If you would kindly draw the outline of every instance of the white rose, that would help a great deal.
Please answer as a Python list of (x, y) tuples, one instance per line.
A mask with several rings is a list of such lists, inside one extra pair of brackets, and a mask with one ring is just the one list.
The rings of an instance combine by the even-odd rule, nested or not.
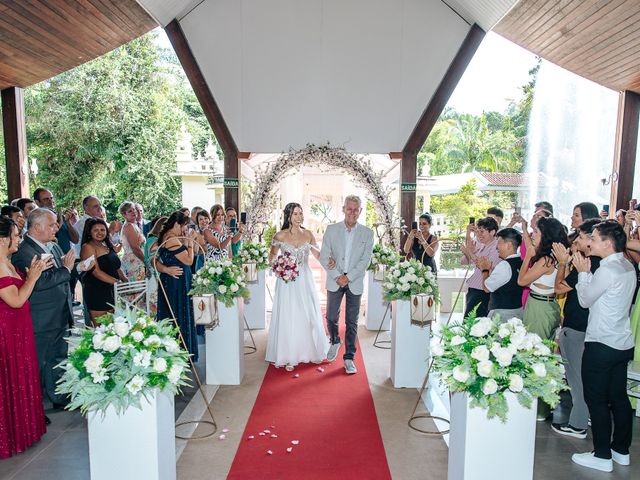
[(398, 270), (394, 270), (393, 269), (392, 274), (395, 277), (399, 277), (401, 276), (401, 272)]
[(224, 285), (219, 285), (218, 288), (219, 293), (224, 294), (226, 293), (227, 289), (228, 288)]
[(479, 361), (482, 361), (489, 360), (490, 353), (488, 349), (485, 345), (481, 345), (474, 348), (471, 353), (471, 357)]
[(512, 392), (517, 393), (522, 391), (524, 386), (523, 378), (519, 375), (515, 374), (510, 374), (509, 377), (509, 388)]
[(88, 373), (94, 373), (98, 371), (101, 366), (103, 361), (104, 361), (104, 357), (101, 353), (97, 352), (92, 352), (83, 364), (86, 369)]
[(513, 317), (506, 322), (509, 326), (510, 325), (515, 328), (524, 326), (523, 325), (522, 320), (516, 317)]
[(140, 331), (134, 331), (131, 335), (131, 336), (135, 342), (139, 342), (143, 340), (144, 336), (144, 334)]
[(544, 343), (540, 343), (536, 345), (535, 344), (534, 355), (539, 356), (546, 356), (551, 354), (551, 350)]
[(468, 370), (465, 368), (461, 366), (456, 366), (453, 370), (452, 375), (455, 380), (462, 383), (466, 382), (469, 378), (470, 375)]
[(463, 337), (459, 335), (455, 335), (451, 340), (451, 345), (454, 346), (460, 345), (465, 343), (466, 341), (467, 340)]
[(486, 378), (490, 376), (493, 370), (493, 364), (491, 361), (487, 360), (483, 360), (478, 363), (477, 369), (478, 375), (479, 375)]
[(394, 288), (394, 284), (390, 282), (386, 282), (384, 285), (387, 290), (390, 290)]
[(498, 388), (498, 385), (496, 381), (492, 379), (488, 379), (484, 384), (482, 390), (485, 395), (491, 395), (496, 393)]
[(133, 360), (134, 365), (136, 366), (140, 366), (144, 368), (147, 368), (150, 364), (151, 356), (151, 352), (147, 351), (148, 350), (144, 350), (134, 355)]
[(157, 373), (163, 373), (167, 368), (167, 363), (165, 359), (163, 358), (156, 358), (153, 363), (153, 370)]
[(111, 335), (113, 336), (108, 336), (104, 341), (102, 349), (108, 352), (113, 352), (117, 351), (120, 347), (122, 343), (120, 337), (116, 335)]
[(212, 275), (216, 273), (216, 269), (213, 267), (209, 267), (208, 269), (208, 273)]
[(544, 364), (540, 363), (537, 363), (532, 366), (532, 368), (534, 372), (538, 377), (542, 377), (546, 376), (546, 368)]
[(118, 316), (114, 318), (114, 323), (126, 323), (127, 321), (128, 320), (124, 317), (122, 316)]
[(168, 338), (163, 340), (163, 344), (166, 350), (170, 353), (174, 353), (178, 352), (180, 348), (176, 340), (172, 338)]
[(162, 342), (159, 336), (154, 334), (148, 337), (148, 338), (144, 340), (143, 344), (147, 346), (158, 346), (162, 344)]
[(173, 365), (175, 366), (172, 366), (167, 375), (167, 376), (169, 380), (172, 384), (177, 384), (181, 377), (183, 371), (183, 367), (177, 365)]
[(95, 333), (92, 338), (92, 342), (94, 349), (102, 349), (103, 347), (105, 336), (103, 333)]
[(141, 390), (145, 383), (145, 378), (140, 375), (136, 375), (126, 384), (126, 388), (133, 394), (136, 394)]
[(218, 267), (215, 269), (215, 273), (218, 275), (221, 275), (223, 273), (223, 269), (222, 267)]
[(442, 356), (444, 353), (444, 349), (439, 341), (432, 343), (431, 348), (431, 354), (434, 356)]
[(410, 290), (411, 289), (411, 285), (407, 283), (401, 285), (400, 290), (404, 291), (405, 292)]
[(92, 373), (92, 379), (94, 383), (102, 383), (107, 380), (108, 380), (109, 376), (108, 378), (107, 372), (105, 368), (100, 368), (94, 373)]
[(120, 337), (124, 337), (128, 334), (130, 330), (130, 326), (128, 322), (117, 322), (119, 323), (114, 323), (114, 332)]
[(202, 284), (203, 281), (201, 277), (197, 277), (196, 279), (196, 283), (198, 284)]
[(512, 361), (513, 355), (512, 351), (508, 348), (498, 348), (492, 351), (501, 367), (506, 367), (511, 365)]
[(483, 337), (487, 335), (491, 329), (492, 325), (492, 321), (485, 317), (481, 317), (479, 321), (473, 325), (470, 331), (470, 335), (478, 337)]
[(500, 338), (504, 338), (508, 337), (511, 333), (511, 331), (508, 325), (509, 324), (501, 324), (498, 331), (498, 334)]
[(416, 281), (417, 284), (418, 282), (418, 285), (423, 285), (425, 283), (425, 279), (422, 277), (418, 277)]
[(237, 284), (232, 284), (230, 287), (231, 292), (235, 293), (236, 292), (240, 289), (239, 288)]

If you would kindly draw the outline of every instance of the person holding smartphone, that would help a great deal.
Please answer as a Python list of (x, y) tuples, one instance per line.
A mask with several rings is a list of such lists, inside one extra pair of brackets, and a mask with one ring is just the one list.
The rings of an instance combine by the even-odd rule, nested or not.
[(412, 228), (408, 236), (404, 246), (405, 255), (411, 253), (415, 259), (422, 262), (424, 266), (429, 266), (432, 272), (437, 273), (437, 269), (435, 259), (435, 255), (438, 248), (438, 238), (429, 232), (433, 222), (430, 214), (426, 213), (419, 216), (418, 222), (413, 222)]
[(241, 241), (244, 230), (244, 223), (242, 222), (238, 223), (237, 213), (234, 207), (227, 207), (225, 211), (226, 215), (226, 224), (230, 231), (232, 235), (231, 244), (231, 250), (232, 256), (237, 256), (240, 250), (242, 242)]
[(226, 227), (225, 218), (225, 211), (222, 205), (218, 204), (212, 206), (210, 212), (211, 218), (211, 222), (209, 226), (204, 232), (204, 237), (207, 243), (207, 251), (205, 261), (213, 260), (218, 261), (229, 257), (230, 244), (233, 237), (230, 230)]

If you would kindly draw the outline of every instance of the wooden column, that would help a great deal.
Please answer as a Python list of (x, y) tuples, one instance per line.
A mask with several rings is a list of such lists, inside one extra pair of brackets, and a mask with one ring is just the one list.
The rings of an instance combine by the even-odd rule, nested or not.
[(631, 91), (620, 92), (616, 136), (610, 198), (610, 215), (611, 219), (617, 209), (627, 209), (633, 194), (634, 175), (638, 136), (640, 109), (640, 95)]
[(23, 89), (16, 87), (11, 87), (1, 91), (1, 97), (3, 113), (3, 129), (6, 164), (7, 189), (8, 201), (15, 199), (29, 196), (28, 172), (26, 166), (26, 156), (27, 150), (26, 141), (25, 118), (23, 95)]
[(240, 212), (240, 176), (239, 153), (235, 142), (211, 91), (197, 63), (178, 21), (174, 20), (165, 27), (165, 31), (172, 45), (207, 119), (222, 150), (224, 163), (224, 199), (225, 207), (233, 207)]
[[(410, 228), (411, 224), (415, 219), (417, 163), (417, 155), (427, 138), (447, 103), (450, 97), (484, 37), (485, 33), (478, 25), (473, 24), (454, 58), (407, 141), (402, 151), (401, 164), (400, 213), (406, 227)], [(401, 237), (401, 246), (407, 237), (404, 233)]]

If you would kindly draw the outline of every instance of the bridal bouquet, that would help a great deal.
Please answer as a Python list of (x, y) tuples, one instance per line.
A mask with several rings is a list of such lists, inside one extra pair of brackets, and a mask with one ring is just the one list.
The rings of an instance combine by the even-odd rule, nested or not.
[(276, 276), (282, 279), (286, 283), (295, 281), (300, 272), (295, 257), (289, 252), (285, 252), (276, 258), (272, 264), (272, 270)]
[(232, 307), (237, 298), (243, 298), (248, 299), (250, 293), (246, 285), (244, 273), (241, 266), (229, 260), (222, 260), (218, 261), (210, 260), (203, 265), (193, 277), (193, 286), (189, 293), (191, 295), (196, 295), (213, 294), (223, 303), (228, 307)]
[(497, 318), (476, 317), (472, 312), (461, 324), (443, 325), (440, 334), (432, 343), (433, 371), (439, 373), (441, 383), (446, 384), (451, 392), (467, 392), (470, 398), (470, 405), (486, 409), (488, 418), (498, 417), (504, 422), (507, 417), (508, 407), (504, 394), (508, 391), (513, 392), (522, 406), (530, 408), (534, 399), (539, 398), (553, 407), (559, 402), (559, 391), (566, 389), (563, 382), (563, 366), (559, 358), (552, 353), (553, 342), (542, 340), (537, 334), (528, 333), (521, 320), (513, 318), (502, 324)]
[(381, 244), (376, 244), (373, 248), (372, 256), (370, 266), (369, 264), (368, 270), (373, 271), (381, 265), (386, 266), (391, 266), (396, 263), (400, 260), (400, 255), (393, 248), (385, 246)]
[(268, 249), (263, 243), (257, 243), (247, 242), (243, 244), (238, 256), (234, 257), (240, 264), (255, 263), (257, 270), (266, 270), (269, 266), (269, 260), (268, 262), (269, 253)]
[(388, 302), (395, 300), (410, 300), (412, 295), (423, 294), (432, 295), (437, 302), (438, 298), (438, 287), (436, 278), (430, 268), (423, 266), (418, 260), (413, 259), (400, 262), (391, 266), (387, 271), (384, 278), (383, 287), (384, 300)]
[(91, 410), (104, 411), (112, 405), (118, 414), (131, 406), (140, 407), (141, 396), (145, 396), (157, 388), (175, 395), (187, 381), (188, 354), (177, 341), (178, 332), (171, 320), (162, 320), (157, 322), (150, 317), (133, 309), (127, 309), (122, 315), (106, 314), (98, 319), (100, 327), (83, 329), (78, 346), (71, 344), (67, 360), (59, 364), (65, 371), (57, 388), (58, 393), (71, 395), (71, 401), (67, 408), (71, 410), (79, 408), (83, 414)]

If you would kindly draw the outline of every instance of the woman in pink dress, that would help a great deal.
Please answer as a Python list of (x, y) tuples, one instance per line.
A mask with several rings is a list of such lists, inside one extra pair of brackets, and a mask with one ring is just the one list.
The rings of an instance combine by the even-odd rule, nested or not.
[(51, 264), (51, 259), (44, 261), (34, 257), (27, 274), (26, 278), (17, 273), (9, 260), (9, 256), (17, 250), (20, 239), (16, 225), (9, 217), (1, 216), (0, 221), (0, 460), (24, 451), (31, 445), (39, 440), (46, 430), (33, 329), (28, 299), (43, 270)]

